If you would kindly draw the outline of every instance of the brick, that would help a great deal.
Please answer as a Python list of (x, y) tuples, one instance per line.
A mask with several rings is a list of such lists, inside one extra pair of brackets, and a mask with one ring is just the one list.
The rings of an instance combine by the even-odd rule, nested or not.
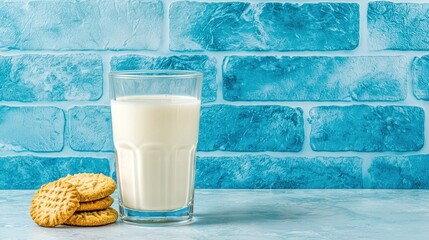
[(429, 101), (429, 55), (426, 55), (422, 57), (416, 57), (413, 59), (412, 68), (412, 79), (413, 91), (414, 95), (417, 99)]
[(102, 173), (109, 176), (110, 174), (109, 160), (102, 158), (73, 158), (68, 157), (64, 158), (56, 157), (39, 157), (27, 155), (26, 156), (0, 157), (0, 164), (0, 189), (36, 189), (46, 183), (56, 180), (69, 174), (84, 173), (82, 172), (93, 173)]
[(303, 127), (303, 114), (300, 108), (293, 108), (281, 106), (241, 106), (219, 105), (202, 107), (201, 112), (200, 129), (198, 150), (203, 151), (214, 151), (219, 150), (223, 151), (254, 152), (263, 151), (296, 152), (301, 150), (303, 143), (304, 136)]
[(354, 3), (314, 3), (310, 4), (284, 3), (259, 3), (237, 2), (196, 2), (180, 1), (171, 3), (170, 10), (170, 49), (176, 51), (195, 51), (205, 50), (220, 51), (229, 50), (233, 51), (264, 50), (290, 51), (313, 50), (327, 51), (336, 50), (349, 50), (357, 47), (359, 39), (359, 5)]
[(63, 150), (63, 138), (65, 122), (63, 110), (53, 107), (14, 107), (0, 106), (0, 150), (4, 151), (25, 152), (23, 151), (44, 152), (55, 152)]
[(103, 70), (101, 57), (97, 55), (87, 54), (73, 54), (69, 55), (34, 55), (4, 56), (0, 56), (0, 100), (9, 101), (31, 102), (36, 101), (73, 101), (96, 100), (102, 96), (103, 88)]
[(119, 0), (81, 1), (29, 1), (19, 0), (15, 1), (0, 1), (0, 9), (2, 36), (0, 42), (0, 49), (37, 50), (130, 50), (145, 49), (154, 50), (158, 49), (161, 40), (163, 24), (163, 6), (162, 1), (141, 0), (123, 1)]
[(429, 37), (427, 33), (429, 30), (429, 16), (427, 13), (429, 10), (429, 4), (405, 3), (397, 3), (381, 1), (375, 1), (368, 4), (368, 17), (369, 45), (372, 50), (383, 50), (387, 49), (396, 50), (429, 50)]
[(69, 122), (70, 146), (73, 150), (80, 151), (113, 151), (114, 149), (113, 144), (110, 106), (87, 106), (85, 107), (75, 107), (69, 110)]
[(381, 57), (286, 57), (262, 56), (232, 56), (224, 58), (223, 69), (223, 96), (225, 100), (234, 101), (362, 101), (400, 101), (406, 99), (407, 81), (409, 74), (409, 64), (405, 56)]
[(424, 144), (424, 112), (422, 108), (409, 106), (379, 106), (375, 107), (363, 105), (356, 105), (344, 107), (333, 106), (315, 107), (310, 110), (310, 121), (311, 125), (310, 142), (312, 149), (316, 151), (345, 151), (374, 152), (395, 151), (399, 152), (412, 151), (416, 151), (422, 148)]
[(328, 157), (304, 158), (300, 157), (295, 157), (277, 158), (264, 155), (253, 156), (249, 155), (234, 157), (201, 157), (197, 159), (196, 186), (200, 188), (267, 188), (272, 189), (281, 188), (362, 188), (362, 160), (357, 157), (340, 157), (336, 158)]
[(429, 155), (414, 155), (410, 156), (387, 156), (377, 157), (373, 159), (368, 170), (370, 187), (375, 188), (414, 189), (429, 189)]
[(216, 59), (203, 55), (186, 55), (162, 57), (153, 57), (138, 55), (127, 55), (123, 56), (114, 56), (111, 61), (111, 70), (130, 70), (153, 69), (193, 70), (203, 72), (202, 102), (211, 102), (215, 101), (217, 96), (216, 69)]

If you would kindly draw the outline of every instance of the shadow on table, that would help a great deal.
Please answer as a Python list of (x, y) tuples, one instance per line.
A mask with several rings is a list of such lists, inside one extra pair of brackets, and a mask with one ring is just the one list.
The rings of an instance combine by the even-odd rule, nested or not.
[(200, 225), (233, 224), (248, 224), (257, 223), (263, 221), (285, 221), (289, 220), (302, 218), (307, 213), (302, 211), (289, 209), (285, 211), (284, 209), (277, 209), (273, 206), (272, 210), (265, 207), (261, 209), (257, 207), (248, 208), (248, 207), (229, 209), (223, 209), (219, 210), (213, 209), (213, 211), (199, 214), (196, 214), (196, 221), (192, 224)]

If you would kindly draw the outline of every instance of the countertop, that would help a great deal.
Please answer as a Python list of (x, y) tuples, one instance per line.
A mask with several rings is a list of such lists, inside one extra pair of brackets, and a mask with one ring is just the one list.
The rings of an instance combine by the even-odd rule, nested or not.
[(0, 190), (0, 239), (158, 239), (256, 239), (260, 240), (277, 239), (419, 239), (429, 239), (429, 190), (423, 190), (196, 190), (195, 221), (189, 225), (169, 227), (141, 227), (118, 222), (111, 225), (100, 227), (72, 227), (62, 226), (54, 228), (46, 228), (40, 227), (33, 223), (28, 213), (31, 199), (35, 191), (23, 190)]

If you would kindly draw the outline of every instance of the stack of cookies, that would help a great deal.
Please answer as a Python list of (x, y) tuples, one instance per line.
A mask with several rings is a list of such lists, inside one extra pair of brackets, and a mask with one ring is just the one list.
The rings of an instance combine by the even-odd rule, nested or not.
[(117, 211), (110, 207), (115, 200), (110, 196), (115, 191), (116, 185), (113, 179), (102, 174), (91, 174), (83, 173), (65, 177), (53, 182), (43, 185), (35, 194), (31, 203), (30, 214), (34, 222), (41, 226), (52, 227), (63, 224), (77, 226), (98, 226), (116, 222), (118, 215)]

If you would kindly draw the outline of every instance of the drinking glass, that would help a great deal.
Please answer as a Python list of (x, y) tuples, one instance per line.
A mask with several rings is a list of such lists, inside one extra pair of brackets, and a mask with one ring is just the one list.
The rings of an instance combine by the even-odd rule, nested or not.
[(127, 223), (150, 225), (165, 225), (190, 222), (193, 216), (194, 198), (195, 160), (198, 139), (202, 81), (202, 73), (194, 71), (168, 70), (150, 71), (115, 71), (109, 73), (112, 123), (116, 163), (120, 219)]

